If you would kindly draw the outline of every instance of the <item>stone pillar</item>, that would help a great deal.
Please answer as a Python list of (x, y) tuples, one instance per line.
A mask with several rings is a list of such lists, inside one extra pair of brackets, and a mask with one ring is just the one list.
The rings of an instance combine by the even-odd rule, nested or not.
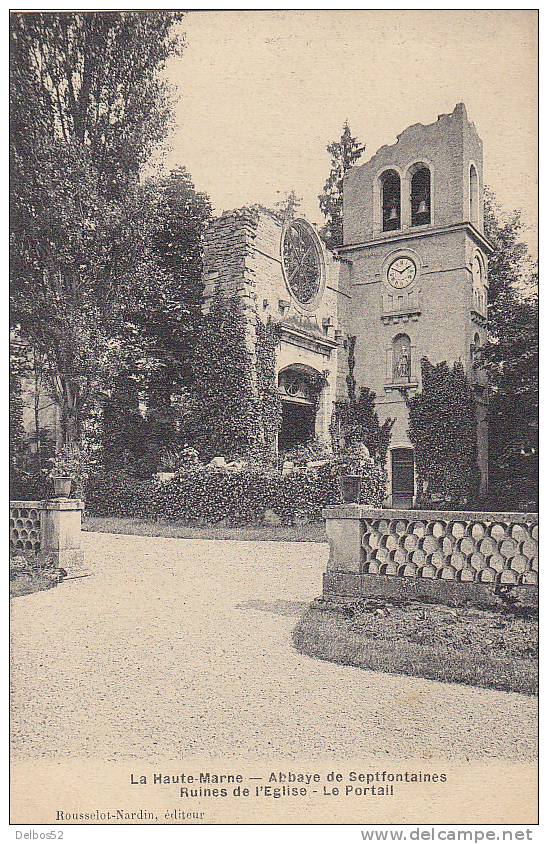
[(90, 573), (85, 567), (83, 550), (81, 548), (81, 518), (84, 505), (81, 500), (65, 498), (59, 498), (42, 501), (40, 509), (41, 523), (41, 551), (44, 556), (52, 561), (54, 565), (65, 570), (68, 578), (84, 576)]
[(363, 507), (357, 504), (348, 504), (330, 506), (324, 509), (322, 514), (326, 522), (326, 531), (330, 547), (330, 554), (327, 567), (327, 571), (342, 571), (360, 574), (365, 557), (362, 541), (364, 533), (364, 524), (360, 517)]

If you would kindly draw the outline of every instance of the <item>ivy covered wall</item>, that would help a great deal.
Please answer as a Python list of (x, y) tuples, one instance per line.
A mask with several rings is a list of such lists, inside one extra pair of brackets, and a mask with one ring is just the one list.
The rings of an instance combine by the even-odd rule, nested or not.
[(191, 404), (189, 438), (204, 459), (216, 456), (234, 457), (254, 455), (258, 458), (274, 458), (276, 437), (280, 422), (280, 410), (277, 392), (275, 357), (276, 329), (269, 321), (265, 326), (257, 317), (255, 321), (255, 355), (250, 340), (250, 324), (240, 299), (236, 296), (225, 298), (217, 292), (201, 323), (198, 342), (193, 362), (193, 390), (190, 400)]
[(407, 399), (409, 415), (409, 437), (415, 451), (417, 502), (420, 506), (442, 506), (450, 508), (462, 508), (473, 505), (477, 499), (479, 483), (479, 472), (477, 462), (477, 427), (476, 406), (471, 384), (465, 374), (462, 363), (458, 362), (451, 367), (445, 362), (434, 365), (426, 358), (421, 360), (422, 382), (422, 391)]

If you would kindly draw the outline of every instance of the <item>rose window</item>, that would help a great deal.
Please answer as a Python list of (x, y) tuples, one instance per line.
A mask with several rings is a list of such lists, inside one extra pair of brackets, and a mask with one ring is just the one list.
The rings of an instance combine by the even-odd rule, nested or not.
[(289, 224), (284, 233), (282, 248), (282, 256), (285, 275), (288, 285), (296, 299), (303, 304), (308, 304), (317, 296), (321, 282), (321, 270), (320, 257), (314, 236), (312, 232), (304, 221), (294, 221)]

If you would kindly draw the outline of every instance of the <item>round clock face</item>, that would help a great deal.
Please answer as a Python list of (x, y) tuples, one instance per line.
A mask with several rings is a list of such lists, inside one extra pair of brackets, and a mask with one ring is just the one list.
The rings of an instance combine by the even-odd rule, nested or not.
[(321, 282), (321, 269), (320, 258), (314, 237), (307, 224), (298, 220), (290, 223), (284, 233), (282, 245), (282, 255), (284, 271), (289, 288), (297, 300), (304, 305), (311, 303), (318, 293)]
[(416, 276), (417, 270), (415, 263), (411, 258), (405, 257), (400, 257), (391, 263), (388, 269), (387, 275), (387, 279), (390, 285), (397, 289), (403, 289), (412, 283)]
[(480, 285), (482, 281), (483, 268), (480, 259), (475, 255), (473, 262), (472, 270), (473, 276), (473, 280), (476, 285)]

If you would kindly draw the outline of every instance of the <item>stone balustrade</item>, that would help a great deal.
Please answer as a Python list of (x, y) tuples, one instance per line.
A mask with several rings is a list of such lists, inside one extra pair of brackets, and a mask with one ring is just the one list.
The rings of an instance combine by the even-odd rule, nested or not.
[(81, 519), (84, 505), (81, 500), (65, 498), (57, 498), (41, 501), (10, 501), (10, 554), (25, 557), (30, 560), (45, 562), (65, 570), (68, 577), (77, 577), (88, 573), (84, 565), (84, 557), (81, 545)]
[(324, 511), (327, 533), (330, 544), (330, 555), (324, 582), (324, 596), (342, 596), (355, 597), (382, 592), (393, 594), (405, 590), (431, 596), (457, 595), (468, 584), (465, 594), (493, 592), (500, 586), (535, 589), (538, 583), (538, 518), (537, 514), (483, 512), (386, 510), (351, 504), (328, 507)]
[(41, 524), (40, 515), (42, 501), (11, 501), (10, 506), (10, 553), (24, 556), (33, 555), (41, 551)]

